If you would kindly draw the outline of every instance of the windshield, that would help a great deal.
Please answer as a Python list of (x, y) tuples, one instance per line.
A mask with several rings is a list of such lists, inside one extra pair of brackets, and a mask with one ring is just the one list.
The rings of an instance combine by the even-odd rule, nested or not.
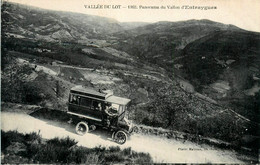
[(125, 110), (125, 106), (113, 103), (109, 103), (108, 106), (109, 107), (110, 107), (115, 111), (117, 112), (115, 113), (122, 114)]
[(112, 103), (111, 107), (117, 111), (119, 111), (119, 105), (117, 104)]

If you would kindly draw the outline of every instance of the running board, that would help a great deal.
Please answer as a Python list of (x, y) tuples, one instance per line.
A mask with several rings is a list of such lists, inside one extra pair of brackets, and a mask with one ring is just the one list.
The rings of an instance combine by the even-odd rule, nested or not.
[(71, 112), (66, 112), (69, 114), (73, 115), (78, 116), (89, 119), (101, 122), (103, 120), (89, 116), (79, 114)]

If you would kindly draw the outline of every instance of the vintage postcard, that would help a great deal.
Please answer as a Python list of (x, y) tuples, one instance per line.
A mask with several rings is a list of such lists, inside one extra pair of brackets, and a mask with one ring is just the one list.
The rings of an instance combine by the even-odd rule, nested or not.
[(260, 73), (260, 0), (82, 0), (1, 0), (1, 164), (34, 164), (38, 163), (51, 164), (57, 163), (76, 164), (124, 164), (181, 163), (208, 164), (231, 163), (240, 164), (259, 163)]

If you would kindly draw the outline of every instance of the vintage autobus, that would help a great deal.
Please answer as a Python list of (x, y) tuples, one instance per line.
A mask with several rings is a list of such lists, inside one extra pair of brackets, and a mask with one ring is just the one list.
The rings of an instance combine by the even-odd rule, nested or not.
[(113, 132), (113, 136), (114, 140), (121, 144), (125, 143), (127, 137), (131, 132), (131, 124), (125, 117), (127, 106), (131, 100), (130, 99), (114, 96), (112, 91), (106, 90), (98, 90), (98, 91), (94, 89), (81, 86), (76, 86), (71, 88), (69, 96), (68, 112), (67, 113), (72, 116), (72, 119), (77, 123), (76, 127), (76, 131), (79, 135), (83, 135), (91, 129), (95, 129), (98, 127), (104, 128)]

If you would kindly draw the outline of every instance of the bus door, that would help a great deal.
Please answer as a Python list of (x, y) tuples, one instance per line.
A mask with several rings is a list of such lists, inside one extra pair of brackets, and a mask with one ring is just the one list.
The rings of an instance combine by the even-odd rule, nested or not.
[(93, 100), (92, 103), (91, 109), (93, 112), (93, 117), (94, 117), (98, 118), (102, 120), (104, 107), (104, 102), (97, 100)]

